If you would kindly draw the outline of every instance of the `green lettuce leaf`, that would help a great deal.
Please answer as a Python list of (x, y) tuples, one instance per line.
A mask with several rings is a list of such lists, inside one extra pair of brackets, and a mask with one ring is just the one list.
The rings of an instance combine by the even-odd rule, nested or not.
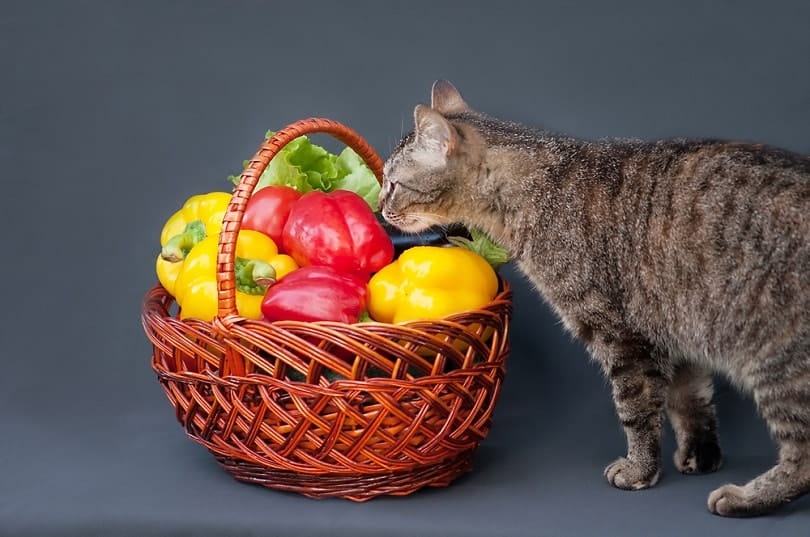
[[(330, 192), (340, 188), (355, 192), (365, 200), (373, 210), (377, 210), (377, 204), (380, 187), (375, 176), (359, 156), (348, 146), (338, 155), (332, 154), (322, 147), (312, 143), (306, 136), (300, 136), (289, 143), (273, 158), (259, 179), (256, 190), (272, 185), (282, 185), (289, 186), (303, 193), (315, 190)], [(238, 183), (240, 175), (230, 175), (229, 180), (234, 183)], [(269, 138), (275, 133), (269, 130), (265, 136)]]
[(353, 191), (362, 197), (369, 205), (373, 210), (377, 210), (378, 199), (380, 191), (380, 186), (376, 177), (360, 156), (349, 147), (346, 147), (337, 158), (337, 165), (340, 171), (341, 177), (333, 183), (333, 189), (343, 189)]

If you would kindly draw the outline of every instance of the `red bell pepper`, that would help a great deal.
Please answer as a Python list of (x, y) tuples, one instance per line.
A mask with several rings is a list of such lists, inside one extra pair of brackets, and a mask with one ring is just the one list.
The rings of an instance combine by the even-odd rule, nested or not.
[(336, 190), (331, 192), (311, 191), (302, 195), (292, 208), (282, 233), (283, 250), (295, 259), (299, 266), (320, 265), (330, 266), (341, 272), (354, 272), (366, 279), (393, 260), (394, 250), (392, 241), (366, 201), (356, 193), (346, 190)]
[(312, 322), (324, 320), (351, 323), (357, 322), (366, 308), (367, 294), (366, 281), (354, 274), (340, 272), (330, 266), (309, 265), (289, 273), (267, 289), (261, 307), (264, 319), (268, 321), (289, 320)]
[(300, 192), (292, 187), (281, 185), (270, 185), (255, 191), (247, 203), (241, 226), (242, 229), (249, 229), (261, 232), (272, 238), (277, 245), (281, 247), (282, 239), (282, 232), (292, 207), (301, 196)]

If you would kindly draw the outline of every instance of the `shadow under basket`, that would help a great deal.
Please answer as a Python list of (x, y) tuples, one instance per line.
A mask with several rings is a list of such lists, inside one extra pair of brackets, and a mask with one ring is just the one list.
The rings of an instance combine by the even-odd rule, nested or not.
[(442, 488), (472, 469), (477, 448), (488, 432), (504, 378), (509, 345), (508, 328), (512, 310), (512, 290), (502, 277), (497, 297), (480, 309), (462, 312), (442, 319), (394, 324), (278, 321), (274, 323), (244, 318), (236, 313), (233, 276), (233, 247), (246, 203), (267, 164), (283, 145), (303, 134), (320, 132), (331, 134), (352, 147), (381, 179), (382, 162), (357, 133), (330, 119), (308, 119), (294, 123), (265, 140), (244, 171), (225, 216), (220, 237), (217, 276), (219, 295), (218, 315), (210, 322), (179, 318), (173, 297), (160, 285), (155, 285), (144, 298), (141, 321), (153, 348), (151, 366), (188, 437), (210, 450), (218, 463), (237, 480), (315, 498), (338, 497), (360, 502), (382, 495), (406, 495), (428, 486)]

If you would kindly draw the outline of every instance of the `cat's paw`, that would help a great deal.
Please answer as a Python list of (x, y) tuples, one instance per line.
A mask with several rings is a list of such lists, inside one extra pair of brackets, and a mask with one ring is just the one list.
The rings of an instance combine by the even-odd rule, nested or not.
[(716, 440), (709, 440), (689, 443), (685, 448), (679, 448), (674, 455), (674, 464), (679, 471), (684, 474), (702, 474), (714, 472), (719, 469), (722, 463), (722, 452)]
[(623, 457), (618, 459), (606, 467), (604, 471), (604, 475), (610, 484), (618, 488), (625, 490), (638, 490), (648, 488), (654, 486), (657, 482), (660, 476), (660, 469), (658, 465), (648, 464), (641, 464)]
[(765, 514), (773, 510), (773, 506), (767, 502), (759, 501), (755, 497), (751, 497), (746, 494), (746, 488), (734, 485), (723, 485), (709, 494), (708, 501), (708, 508), (710, 512), (716, 515), (727, 517), (752, 517)]

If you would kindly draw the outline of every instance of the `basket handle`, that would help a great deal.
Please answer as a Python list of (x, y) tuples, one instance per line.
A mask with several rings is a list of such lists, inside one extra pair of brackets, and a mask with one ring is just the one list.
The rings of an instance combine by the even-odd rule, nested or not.
[(232, 195), (231, 201), (223, 218), (223, 224), (219, 239), (217, 262), (218, 314), (220, 318), (237, 313), (235, 298), (236, 287), (234, 273), (236, 242), (248, 200), (252, 195), (259, 178), (275, 155), (287, 144), (302, 135), (314, 133), (323, 133), (331, 135), (351, 148), (364, 160), (376, 177), (378, 182), (382, 183), (383, 162), (371, 146), (355, 131), (336, 121), (323, 118), (307, 118), (290, 124), (263, 141), (259, 149), (244, 169)]

